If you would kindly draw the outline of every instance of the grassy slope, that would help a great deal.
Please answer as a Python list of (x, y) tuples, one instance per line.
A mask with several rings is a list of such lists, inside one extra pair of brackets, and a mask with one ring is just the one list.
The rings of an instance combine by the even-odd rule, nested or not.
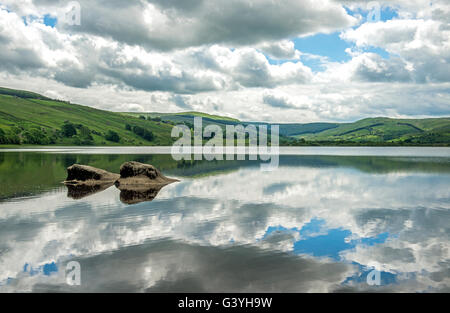
[[(279, 124), (279, 130), (281, 135), (289, 137), (294, 137), (299, 135), (308, 134), (313, 134), (321, 132), (325, 130), (335, 128), (340, 124), (334, 123), (307, 123), (303, 124), (297, 123), (291, 123), (289, 124)], [(259, 123), (253, 123), (256, 124), (261, 124)]]
[[(255, 122), (243, 122), (233, 118), (197, 112), (167, 113), (128, 113), (122, 113), (125, 114), (137, 117), (142, 116), (154, 118), (158, 117), (165, 121), (169, 121), (175, 123), (181, 123), (186, 122), (192, 124), (194, 123), (194, 117), (203, 117), (203, 126), (206, 126), (212, 123), (217, 124), (223, 128), (226, 125), (233, 124), (239, 124), (246, 125), (250, 124), (257, 125), (268, 125), (267, 123)], [(293, 123), (288, 124), (279, 124), (280, 128), (280, 134), (284, 136), (293, 136), (303, 134), (315, 133), (338, 126), (340, 124), (334, 123), (309, 123), (305, 124)]]
[[(7, 131), (16, 126), (26, 129), (35, 128), (40, 128), (50, 132), (61, 128), (62, 124), (67, 120), (75, 124), (81, 124), (87, 126), (91, 130), (104, 134), (109, 130), (117, 132), (122, 140), (118, 143), (106, 141), (104, 137), (100, 135), (93, 134), (94, 144), (99, 145), (105, 144), (110, 145), (170, 145), (172, 141), (170, 134), (172, 127), (164, 123), (148, 121), (112, 112), (100, 110), (91, 107), (79, 105), (58, 101), (37, 99), (28, 97), (22, 98), (15, 96), (0, 94), (0, 128)], [(142, 127), (150, 131), (155, 135), (155, 139), (150, 142), (125, 129), (126, 124)], [(71, 144), (70, 139), (66, 138), (61, 138), (57, 144)]]
[(368, 118), (352, 123), (341, 124), (337, 127), (314, 134), (309, 134), (297, 136), (312, 141), (332, 141), (341, 140), (357, 142), (396, 142), (421, 139), (430, 138), (432, 135), (434, 141), (439, 141), (439, 143), (450, 143), (450, 118), (414, 119), (401, 119), (379, 118)]
[[(438, 144), (445, 145), (450, 144), (450, 118), (418, 119), (367, 118), (353, 123), (333, 123), (279, 124), (280, 130), (280, 135), (298, 139), (303, 138), (311, 142), (327, 142), (330, 144), (337, 141), (371, 144), (387, 143), (390, 144)], [(125, 113), (137, 116), (141, 115), (153, 117), (159, 117), (165, 121), (169, 121), (173, 123), (188, 123), (193, 124), (194, 116), (203, 116), (203, 127), (212, 123), (217, 124), (224, 129), (226, 124), (242, 124), (267, 125), (267, 123), (249, 122), (242, 122), (218, 116), (213, 116), (196, 112), (185, 112), (174, 114), (152, 113), (138, 114), (140, 113)]]
[[(90, 107), (52, 100), (38, 94), (24, 91), (0, 88), (0, 128), (8, 132), (14, 127), (20, 127), (24, 129), (37, 128), (44, 129), (50, 133), (60, 128), (66, 119), (75, 124), (83, 124), (91, 130), (100, 133), (93, 135), (95, 145), (171, 145), (172, 141), (170, 134), (173, 124), (186, 122), (192, 124), (195, 116), (203, 116), (203, 127), (213, 123), (223, 127), (228, 124), (266, 124), (254, 122), (242, 122), (231, 118), (197, 112), (171, 113), (117, 113), (95, 109)], [(404, 142), (414, 144), (450, 144), (450, 118), (420, 119), (367, 118), (353, 123), (338, 124), (332, 123), (280, 124), (280, 134), (294, 138), (303, 138), (310, 142), (322, 141), (331, 143), (337, 141), (370, 143), (399, 143)], [(154, 133), (155, 139), (150, 142), (125, 129), (126, 124), (143, 127)], [(109, 129), (118, 133), (121, 139), (119, 143), (110, 142), (105, 140), (104, 135)], [(147, 117), (160, 117), (162, 122), (151, 121), (140, 119), (141, 114)], [(61, 145), (71, 145), (71, 140), (67, 138), (61, 138), (55, 143)]]

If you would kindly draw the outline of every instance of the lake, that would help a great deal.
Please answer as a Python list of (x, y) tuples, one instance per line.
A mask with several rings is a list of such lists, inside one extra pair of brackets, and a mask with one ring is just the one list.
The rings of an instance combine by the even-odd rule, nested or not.
[[(271, 172), (260, 171), (260, 161), (174, 161), (165, 148), (56, 148), (0, 150), (0, 292), (123, 292), (379, 292), (450, 292), (450, 148), (306, 148), (282, 149), (278, 168)], [(131, 205), (128, 197), (114, 186), (104, 189), (74, 192), (60, 183), (66, 178), (66, 168), (75, 163), (89, 165), (118, 173), (121, 163), (132, 160), (154, 165), (166, 175), (181, 180), (149, 194), (135, 196)], [(80, 266), (80, 284), (73, 286), (66, 283), (67, 264), (74, 261)]]

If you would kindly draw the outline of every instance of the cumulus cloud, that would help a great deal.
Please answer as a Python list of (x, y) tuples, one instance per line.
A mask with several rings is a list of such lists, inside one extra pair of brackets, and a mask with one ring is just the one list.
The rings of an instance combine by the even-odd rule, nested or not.
[(353, 81), (368, 82), (412, 82), (413, 72), (411, 65), (402, 59), (397, 57), (393, 57), (389, 59), (385, 59), (374, 53), (355, 53), (350, 61), (346, 63), (332, 63), (326, 64), (328, 70), (315, 76), (318, 80), (322, 79), (326, 80), (343, 81), (349, 82)]
[(265, 91), (262, 97), (263, 104), (264, 103), (274, 108), (289, 109), (307, 109), (310, 107), (306, 105), (300, 105), (296, 103), (296, 99), (293, 98), (286, 94), (281, 93), (279, 92), (269, 91)]
[[(189, 108), (254, 120), (297, 122), (325, 120), (350, 120), (373, 115), (390, 115), (395, 117), (448, 115), (448, 88), (450, 68), (449, 19), (450, 5), (438, 1), (431, 6), (427, 1), (386, 1), (381, 4), (395, 9), (399, 17), (385, 22), (367, 23), (350, 15), (344, 8), (368, 10), (364, 1), (324, 1), (319, 5), (314, 1), (253, 1), (235, 0), (231, 2), (195, 0), (183, 1), (81, 1), (81, 26), (70, 26), (59, 21), (55, 27), (45, 26), (42, 19), (48, 14), (55, 16), (66, 5), (66, 1), (50, 0), (7, 1), (0, 5), (0, 41), (4, 48), (0, 53), (0, 84), (7, 86), (43, 93), (49, 90), (75, 102), (113, 110), (159, 110), (163, 107), (170, 112)], [(341, 31), (340, 37), (352, 46), (348, 49), (350, 61), (338, 62), (328, 55), (315, 55), (296, 50), (294, 37)], [(308, 66), (316, 62), (324, 70), (314, 71)], [(387, 55), (379, 55), (373, 48), (384, 50)], [(99, 99), (98, 94), (108, 95)]]
[[(355, 30), (350, 30), (343, 33), (342, 38), (352, 41), (358, 46), (372, 46), (379, 47), (384, 49), (393, 55), (397, 55), (409, 64), (414, 75), (414, 79), (419, 82), (446, 82), (450, 81), (450, 31), (441, 29), (441, 22), (420, 20), (396, 20), (385, 22), (366, 24)], [(394, 65), (391, 69), (395, 70)]]
[(294, 106), (287, 98), (280, 96), (277, 97), (276, 95), (268, 93), (267, 93), (263, 95), (263, 102), (273, 107), (280, 108), (293, 108)]
[[(73, 31), (101, 36), (108, 36), (114, 40), (132, 45), (140, 45), (150, 49), (168, 50), (217, 43), (224, 43), (236, 45), (244, 45), (255, 44), (269, 40), (282, 40), (288, 37), (292, 37), (319, 32), (330, 32), (346, 28), (354, 24), (356, 20), (352, 16), (348, 15), (342, 6), (330, 0), (325, 0), (321, 5), (317, 5), (315, 1), (309, 0), (300, 2), (292, 0), (280, 2), (276, 2), (269, 0), (255, 1), (245, 0), (234, 0), (225, 2), (217, 0), (212, 1), (200, 0), (176, 1), (164, 1), (156, 0), (140, 1), (136, 0), (130, 1), (88, 1), (80, 0), (82, 11), (82, 22), (80, 27), (72, 28), (68, 27)], [(56, 0), (46, 1), (5, 1), (6, 6), (22, 14), (42, 13), (46, 11), (55, 12), (58, 8), (63, 7), (65, 2)]]
[(302, 53), (296, 49), (295, 50), (295, 45), (293, 41), (287, 40), (276, 42), (271, 42), (265, 43), (259, 46), (259, 49), (270, 56), (271, 58), (275, 59), (284, 60), (288, 60), (299, 59)]
[[(106, 40), (78, 35), (72, 36), (61, 34), (55, 29), (34, 21), (31, 25), (25, 25), (22, 19), (15, 13), (1, 10), (1, 14), (5, 17), (0, 23), (0, 37), (7, 48), (0, 53), (3, 68), (10, 71), (17, 70), (27, 71), (34, 76), (40, 73), (66, 85), (79, 88), (85, 88), (95, 84), (114, 84), (151, 92), (156, 91), (163, 91), (183, 94), (232, 89), (243, 87), (275, 87), (279, 85), (305, 82), (311, 78), (311, 71), (300, 63), (285, 63), (281, 65), (271, 65), (263, 54), (252, 48), (231, 49), (217, 46), (183, 49), (172, 53), (148, 52), (144, 48)], [(10, 25), (18, 26), (13, 33), (9, 32)]]
[(299, 2), (295, 1), (274, 2), (269, 0), (257, 1), (233, 0), (228, 2), (199, 0), (189, 1), (158, 1), (127, 1), (125, 5), (124, 1), (81, 1), (84, 13), (82, 26), (75, 31), (85, 32), (102, 36), (108, 35), (117, 41), (142, 45), (149, 49), (159, 49), (164, 50), (204, 45), (204, 44), (223, 43), (237, 45), (245, 45), (254, 44), (267, 40), (280, 40), (288, 37), (319, 32), (329, 32), (345, 28), (353, 24), (356, 20), (346, 13), (340, 5), (328, 0), (318, 7), (312, 0)]

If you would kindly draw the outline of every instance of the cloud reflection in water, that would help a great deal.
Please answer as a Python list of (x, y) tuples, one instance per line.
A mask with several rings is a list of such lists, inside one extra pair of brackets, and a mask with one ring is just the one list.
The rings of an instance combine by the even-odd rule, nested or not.
[[(190, 179), (165, 187), (153, 201), (128, 206), (119, 201), (119, 191), (114, 187), (77, 201), (67, 198), (63, 188), (34, 197), (0, 203), (0, 290), (31, 291), (304, 291), (312, 292), (371, 290), (398, 291), (425, 291), (448, 290), (450, 283), (449, 267), (450, 201), (449, 174), (419, 171), (364, 172), (343, 166), (323, 167), (302, 165), (300, 158), (297, 166), (291, 164), (282, 166), (273, 173), (261, 173), (257, 167), (242, 167), (230, 172)], [(35, 268), (54, 262), (59, 266), (68, 260), (78, 260), (82, 267), (83, 285), (77, 289), (64, 285), (56, 275), (31, 275), (23, 270), (25, 263)], [(370, 265), (382, 270), (383, 286), (371, 287), (364, 282)]]

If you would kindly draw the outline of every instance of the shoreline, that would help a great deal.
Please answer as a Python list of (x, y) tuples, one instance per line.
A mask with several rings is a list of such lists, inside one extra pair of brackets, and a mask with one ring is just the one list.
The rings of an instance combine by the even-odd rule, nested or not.
[[(287, 156), (291, 155), (306, 156), (369, 156), (392, 157), (437, 157), (450, 158), (450, 147), (384, 147), (354, 146), (349, 147), (337, 146), (305, 146), (303, 147), (279, 147), (273, 151), (251, 151), (248, 146), (244, 151), (234, 151), (233, 155), (276, 155)], [(101, 146), (96, 147), (90, 146), (29, 146), (28, 147), (12, 148), (6, 148), (0, 149), (2, 153), (25, 152), (33, 153), (34, 152), (55, 154), (95, 154), (102, 155), (106, 154), (127, 155), (131, 155), (135, 154), (139, 155), (194, 155), (194, 147), (190, 147), (191, 151), (180, 151), (172, 152), (172, 146), (111, 146), (113, 147)], [(202, 150), (201, 155), (211, 155), (212, 153)]]
[[(279, 145), (280, 149), (282, 147), (284, 148), (289, 147), (296, 148), (329, 147), (390, 147), (394, 148), (409, 147), (444, 147), (450, 147), (450, 143), (446, 144), (424, 144), (420, 145), (414, 144), (387, 144), (383, 143), (379, 144), (361, 144), (357, 143), (353, 144), (348, 143), (336, 144), (321, 144), (316, 144), (294, 145)], [(126, 147), (131, 148), (140, 147), (144, 148), (151, 147), (155, 148), (168, 147), (172, 146), (146, 145), (86, 145), (88, 146), (80, 145), (0, 145), (0, 150), (11, 149), (30, 149), (53, 148), (121, 148)], [(247, 145), (243, 147), (249, 147)]]

